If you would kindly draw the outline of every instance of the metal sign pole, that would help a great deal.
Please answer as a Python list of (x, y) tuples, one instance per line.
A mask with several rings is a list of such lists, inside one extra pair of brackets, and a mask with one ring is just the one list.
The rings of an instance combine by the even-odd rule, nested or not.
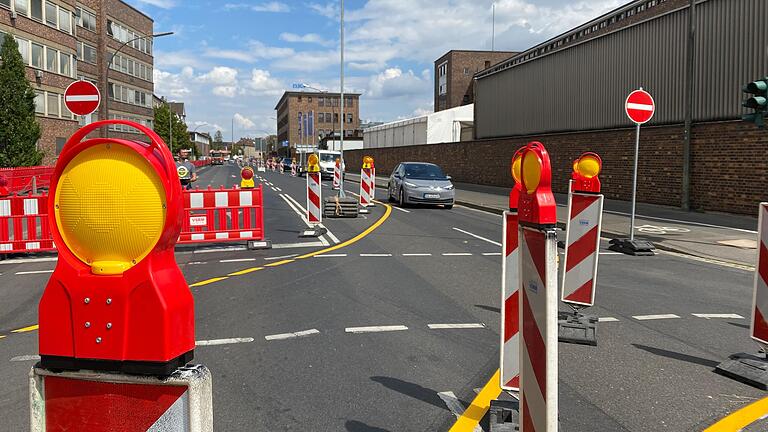
[(633, 179), (632, 198), (631, 208), (630, 231), (630, 241), (634, 241), (634, 229), (635, 221), (636, 201), (637, 178), (638, 166), (639, 148), (640, 130), (640, 124), (637, 122), (636, 127), (635, 154), (634, 159)]

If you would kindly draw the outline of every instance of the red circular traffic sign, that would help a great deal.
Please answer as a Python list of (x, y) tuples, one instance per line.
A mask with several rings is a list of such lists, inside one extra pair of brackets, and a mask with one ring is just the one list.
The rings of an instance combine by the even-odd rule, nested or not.
[(100, 93), (96, 85), (88, 81), (80, 80), (70, 84), (65, 91), (64, 100), (66, 106), (71, 113), (78, 115), (87, 115), (92, 113), (98, 108), (100, 101)]
[(628, 117), (634, 122), (638, 124), (643, 124), (651, 120), (655, 111), (655, 104), (651, 95), (647, 92), (641, 89), (630, 92), (630, 94), (625, 101), (625, 110)]

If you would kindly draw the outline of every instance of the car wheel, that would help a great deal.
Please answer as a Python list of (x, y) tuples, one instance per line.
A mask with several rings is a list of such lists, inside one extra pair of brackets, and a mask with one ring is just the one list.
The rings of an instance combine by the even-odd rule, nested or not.
[(395, 200), (392, 194), (392, 191), (391, 184), (388, 184), (388, 201), (391, 202), (395, 202)]
[(399, 196), (398, 203), (400, 207), (405, 207), (406, 203), (405, 201), (403, 189), (401, 188), (399, 192)]

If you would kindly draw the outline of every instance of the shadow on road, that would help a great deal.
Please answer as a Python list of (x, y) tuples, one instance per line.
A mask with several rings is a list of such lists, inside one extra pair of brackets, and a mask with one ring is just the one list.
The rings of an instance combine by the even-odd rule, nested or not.
[(474, 306), (481, 309), (497, 313), (500, 313), (500, 308), (496, 307), (489, 306), (477, 304), (474, 305)]
[(447, 410), (445, 403), (439, 398), (436, 391), (417, 384), (391, 377), (378, 376), (374, 376), (370, 379), (390, 389), (430, 404), (442, 409)]
[(639, 349), (643, 350), (655, 355), (661, 356), (708, 367), (715, 368), (720, 362), (699, 357), (684, 354), (676, 352), (638, 344), (631, 344)]
[(348, 432), (389, 432), (388, 430), (376, 427), (371, 426), (359, 421), (349, 420), (345, 422), (345, 427)]
[(749, 325), (741, 324), (742, 323), (726, 322), (729, 324), (733, 326), (745, 329), (750, 329), (750, 327)]

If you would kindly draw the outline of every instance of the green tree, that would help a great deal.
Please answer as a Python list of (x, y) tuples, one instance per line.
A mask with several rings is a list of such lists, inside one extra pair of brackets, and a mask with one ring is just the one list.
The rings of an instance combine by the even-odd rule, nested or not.
[(213, 142), (211, 146), (212, 149), (219, 150), (223, 148), (223, 136), (221, 131), (217, 130), (214, 135)]
[(172, 141), (170, 147), (171, 151), (175, 154), (181, 149), (191, 149), (193, 154), (198, 155), (198, 149), (190, 140), (186, 124), (174, 113), (171, 112), (168, 104), (162, 104), (154, 109), (154, 131), (167, 143), (169, 143), (169, 116), (171, 117), (170, 122), (172, 125)]
[(37, 149), (37, 142), (40, 137), (40, 127), (35, 118), (35, 93), (25, 75), (25, 65), (19, 51), (18, 45), (12, 35), (6, 34), (0, 50), (0, 167), (34, 166), (40, 164), (44, 154)]

